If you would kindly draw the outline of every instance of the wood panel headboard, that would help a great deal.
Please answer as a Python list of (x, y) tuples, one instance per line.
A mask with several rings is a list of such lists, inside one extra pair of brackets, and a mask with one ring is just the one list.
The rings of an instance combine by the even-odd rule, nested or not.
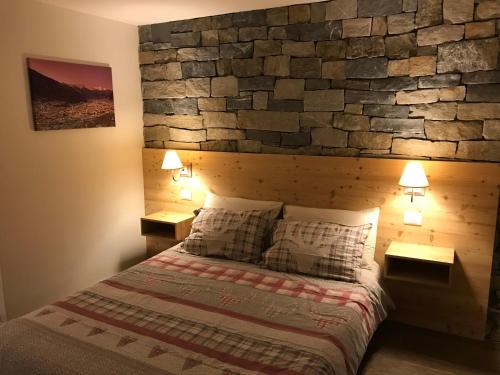
[[(286, 203), (313, 207), (340, 208), (353, 210), (381, 206), (377, 244), (376, 259), (383, 266), (385, 251), (392, 240), (455, 248), (457, 256), (453, 271), (453, 281), (450, 290), (397, 282), (387, 283), (398, 309), (392, 314), (393, 319), (433, 329), (476, 338), (484, 338), (485, 332), (500, 181), (500, 164), (433, 161), (421, 161), (431, 184), (424, 197), (417, 197), (415, 204), (423, 213), (423, 225), (419, 227), (404, 225), (402, 221), (404, 211), (410, 207), (410, 199), (397, 184), (407, 160), (356, 158), (183, 151), (177, 151), (183, 162), (193, 163), (193, 178), (178, 182), (172, 180), (171, 173), (160, 169), (165, 150), (144, 148), (143, 157), (146, 213), (172, 208), (187, 211), (201, 207), (207, 190), (223, 195), (257, 199), (282, 201)], [(192, 189), (193, 201), (181, 201), (180, 188)]]

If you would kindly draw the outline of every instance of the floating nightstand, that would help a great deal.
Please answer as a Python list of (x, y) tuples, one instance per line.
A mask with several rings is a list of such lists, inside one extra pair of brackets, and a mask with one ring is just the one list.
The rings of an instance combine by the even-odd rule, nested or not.
[(141, 234), (145, 236), (158, 237), (178, 241), (183, 241), (189, 234), (191, 229), (191, 225), (194, 218), (194, 214), (181, 212), (169, 211), (159, 211), (143, 217), (141, 219)]
[(453, 248), (448, 248), (399, 242), (393, 241), (386, 252), (385, 257), (384, 275), (386, 279), (401, 281), (439, 287), (450, 287), (452, 279), (452, 270), (455, 256), (455, 252)]

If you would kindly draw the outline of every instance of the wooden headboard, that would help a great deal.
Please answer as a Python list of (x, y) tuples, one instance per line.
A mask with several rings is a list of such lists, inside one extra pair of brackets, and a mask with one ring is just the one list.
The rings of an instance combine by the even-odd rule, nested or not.
[[(223, 195), (257, 199), (282, 201), (286, 203), (313, 207), (338, 208), (355, 210), (377, 206), (381, 207), (377, 244), (376, 259), (383, 266), (385, 251), (392, 240), (455, 248), (457, 254), (453, 272), (453, 282), (450, 289), (434, 288), (415, 284), (389, 283), (388, 287), (398, 307), (392, 315), (394, 319), (429, 328), (475, 338), (484, 338), (485, 332), (500, 181), (500, 164), (433, 161), (421, 161), (431, 184), (424, 197), (416, 197), (415, 204), (423, 212), (423, 225), (419, 227), (403, 225), (403, 212), (410, 207), (410, 199), (397, 184), (407, 161), (392, 159), (278, 155), (189, 151), (178, 151), (181, 161), (193, 163), (193, 178), (178, 182), (172, 180), (171, 173), (160, 169), (165, 150), (157, 149), (144, 149), (143, 156), (146, 213), (172, 208), (187, 211), (201, 207), (207, 190)], [(179, 199), (181, 188), (191, 189), (193, 197), (192, 202)]]

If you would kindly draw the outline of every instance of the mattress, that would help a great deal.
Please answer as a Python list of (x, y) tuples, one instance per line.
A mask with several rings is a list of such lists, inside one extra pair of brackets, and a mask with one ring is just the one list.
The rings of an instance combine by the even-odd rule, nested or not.
[(193, 256), (185, 253), (177, 246), (117, 275), (59, 301), (3, 325), (0, 329), (0, 374), (19, 375), (51, 375), (204, 374), (355, 374), (371, 337), (379, 324), (386, 316), (388, 300), (378, 281), (378, 269), (363, 270), (360, 283), (354, 284), (278, 272), (263, 269), (256, 265), (226, 260)]

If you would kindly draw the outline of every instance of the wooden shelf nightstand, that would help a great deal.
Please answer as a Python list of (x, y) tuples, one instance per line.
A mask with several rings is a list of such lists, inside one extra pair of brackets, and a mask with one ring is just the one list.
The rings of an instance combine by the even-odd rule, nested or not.
[(143, 217), (141, 219), (141, 234), (150, 237), (159, 237), (171, 240), (180, 241), (184, 240), (189, 234), (191, 229), (191, 225), (194, 218), (194, 214), (190, 213), (167, 211), (159, 211)]
[(393, 240), (385, 254), (384, 278), (388, 279), (439, 287), (451, 287), (452, 270), (455, 256), (455, 252), (453, 248), (448, 248), (397, 242)]

